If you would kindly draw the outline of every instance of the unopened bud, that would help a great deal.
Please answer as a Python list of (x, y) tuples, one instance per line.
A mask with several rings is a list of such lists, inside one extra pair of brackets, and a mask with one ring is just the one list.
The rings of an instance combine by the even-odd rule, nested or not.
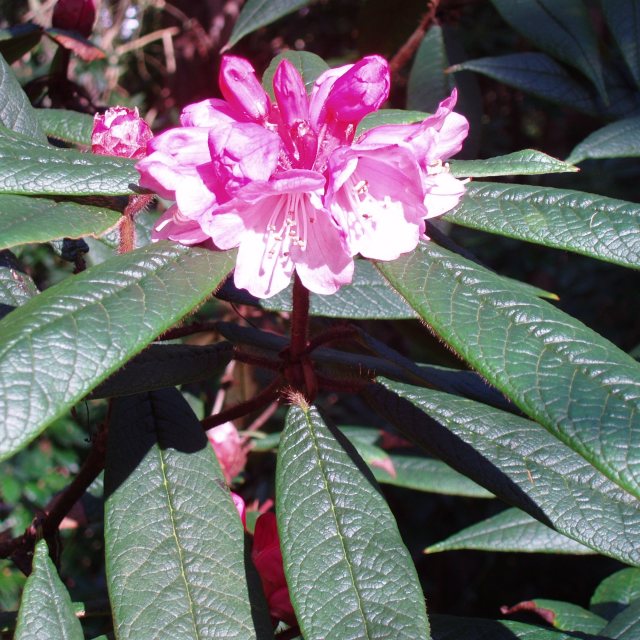
[(148, 124), (140, 117), (137, 108), (133, 110), (123, 107), (109, 108), (104, 114), (95, 114), (92, 136), (92, 153), (100, 155), (109, 155), (130, 158), (140, 159), (146, 156), (147, 143), (153, 136)]
[(96, 9), (94, 0), (58, 0), (53, 10), (52, 23), (53, 28), (76, 32), (85, 38), (87, 38), (91, 35), (96, 16)]

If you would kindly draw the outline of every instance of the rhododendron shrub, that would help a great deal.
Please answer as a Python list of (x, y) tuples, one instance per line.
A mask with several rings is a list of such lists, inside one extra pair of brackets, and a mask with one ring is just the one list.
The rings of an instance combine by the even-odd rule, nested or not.
[[(579, 320), (568, 314), (575, 282), (583, 295), (599, 263), (617, 278), (640, 266), (640, 205), (604, 193), (634, 174), (630, 164), (608, 177), (609, 163), (578, 167), (543, 152), (561, 148), (557, 139), (538, 139), (540, 150), (510, 148), (512, 140), (559, 116), (502, 88), (486, 90), (484, 128), (473, 88), (455, 82), (439, 22), (456, 21), (457, 11), (498, 11), (559, 61), (526, 52), (474, 61), (472, 67), (527, 87), (562, 86), (591, 117), (571, 124), (590, 128), (599, 113), (608, 124), (574, 149), (570, 159), (637, 156), (637, 59), (629, 54), (638, 2), (599, 4), (519, 2), (466, 3), (460, 10), (431, 1), (418, 29), (392, 59), (357, 52), (354, 37), (327, 62), (307, 51), (284, 51), (264, 68), (264, 50), (250, 60), (235, 54), (238, 39), (293, 6), (332, 12), (332, 3), (245, 3), (225, 55), (209, 48), (208, 94), (196, 82), (196, 57), (218, 37), (181, 14), (196, 10), (187, 3), (103, 3), (94, 27), (93, 2), (59, 2), (53, 7), (54, 29), (31, 24), (0, 34), (0, 502), (0, 596), (3, 631), (17, 637), (206, 640), (330, 640), (631, 639), (638, 625), (639, 499), (640, 366), (635, 356), (586, 325), (620, 310), (634, 317), (632, 296), (607, 290), (603, 308)], [(544, 599), (536, 571), (562, 579), (576, 567), (576, 580), (553, 593), (577, 593), (573, 602)], [(486, 566), (443, 551), (510, 551), (507, 562), (494, 555)], [(288, 41), (260, 31), (245, 52)], [(523, 125), (505, 132), (504, 94)], [(325, 49), (309, 17), (311, 38), (294, 42)], [(75, 57), (103, 52), (105, 62), (84, 66)], [(170, 69), (188, 59), (195, 70), (187, 79)], [(517, 553), (547, 553), (536, 563), (520, 563)], [(484, 619), (470, 617), (482, 601), (491, 603)], [(595, 16), (602, 42), (588, 36), (591, 16)], [(44, 34), (55, 42), (24, 56)], [(563, 188), (551, 187), (546, 173), (561, 173)], [(560, 569), (560, 554), (573, 556), (570, 572)], [(503, 616), (529, 612), (525, 622), (494, 619)], [(587, 265), (577, 281), (573, 252)], [(130, 65), (116, 86), (115, 64)], [(185, 101), (178, 90), (194, 81)], [(363, 26), (372, 18), (364, 1)]]

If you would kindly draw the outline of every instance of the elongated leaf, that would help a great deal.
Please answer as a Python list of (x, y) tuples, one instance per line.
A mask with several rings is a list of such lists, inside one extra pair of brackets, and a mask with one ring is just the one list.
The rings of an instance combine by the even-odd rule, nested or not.
[(508, 85), (537, 96), (578, 110), (595, 116), (600, 111), (595, 96), (570, 76), (567, 70), (547, 55), (539, 53), (518, 53), (477, 59), (454, 65), (449, 70), (453, 72), (466, 71), (475, 71)]
[(574, 252), (633, 268), (640, 268), (640, 205), (629, 202), (571, 190), (491, 183), (473, 183), (468, 186), (465, 196), (456, 209), (446, 215), (446, 220), (468, 227)]
[(432, 243), (426, 243), (394, 262), (378, 263), (378, 267), (391, 283), (449, 345), (524, 411), (542, 424), (553, 434), (587, 459), (604, 474), (636, 496), (640, 496), (640, 450), (634, 445), (640, 435), (640, 364), (596, 333), (544, 301), (518, 293), (503, 283), (500, 277)]
[(153, 344), (131, 360), (125, 366), (91, 392), (91, 398), (125, 396), (214, 378), (222, 372), (231, 359), (233, 352), (232, 344), (225, 342), (203, 346), (171, 344)]
[(636, 0), (619, 0), (612, 2), (605, 0), (601, 0), (600, 4), (607, 23), (634, 79), (637, 86), (640, 87), (640, 14)]
[(606, 626), (607, 620), (577, 605), (562, 601), (537, 598), (532, 600), (524, 601), (510, 607), (501, 607), (501, 613), (509, 615), (522, 611), (532, 612), (554, 627), (562, 631), (597, 634)]
[(407, 108), (412, 109), (433, 112), (437, 109), (439, 102), (449, 95), (454, 85), (452, 76), (444, 73), (449, 64), (445, 47), (442, 28), (438, 25), (432, 25), (418, 47), (408, 80), (407, 89)]
[(525, 37), (550, 54), (582, 71), (593, 83), (602, 97), (606, 102), (606, 92), (596, 36), (591, 25), (587, 9), (582, 0), (564, 0), (560, 3), (555, 0), (491, 0), (493, 4), (507, 22)]
[(83, 153), (75, 150), (57, 148), (47, 145), (35, 144), (23, 136), (5, 129), (0, 131), (0, 193), (7, 193), (27, 195), (129, 195), (136, 192), (139, 175), (134, 166), (134, 161), (129, 159)]
[(640, 635), (640, 600), (632, 603), (620, 613), (602, 630), (601, 634), (606, 638), (613, 640), (637, 640)]
[(87, 146), (91, 144), (91, 135), (93, 127), (93, 117), (87, 114), (72, 111), (63, 109), (37, 109), (36, 114), (41, 127), (47, 136), (70, 143)]
[(117, 224), (121, 217), (120, 213), (112, 210), (68, 202), (55, 202), (47, 199), (13, 195), (0, 195), (0, 249), (8, 248), (16, 245), (35, 242), (43, 242), (65, 238), (80, 238), (88, 235), (97, 236)]
[(273, 89), (273, 79), (276, 70), (283, 59), (289, 60), (299, 72), (304, 82), (307, 93), (311, 92), (315, 81), (322, 73), (329, 69), (327, 63), (319, 56), (310, 52), (300, 51), (284, 51), (273, 58), (263, 75), (262, 82), (264, 88), (274, 101), (275, 99)]
[(83, 640), (84, 636), (79, 620), (76, 618), (72, 601), (66, 588), (60, 579), (53, 563), (50, 559), (46, 542), (42, 540), (37, 543), (34, 551), (33, 570), (26, 583), (19, 612), (15, 636), (15, 640)]
[(373, 404), (402, 434), (483, 486), (505, 501), (522, 509), (543, 523), (595, 550), (631, 564), (640, 564), (640, 550), (633, 542), (640, 533), (640, 506), (634, 497), (603, 476), (598, 470), (536, 423), (465, 399), (439, 392), (386, 381), (383, 385), (399, 394), (406, 402), (384, 390), (374, 389), (368, 393)]
[(200, 640), (206, 638), (233, 638), (239, 640), (272, 637), (266, 605), (260, 599), (252, 607), (245, 563), (243, 527), (217, 461), (198, 420), (178, 391), (171, 389), (114, 401), (110, 426), (105, 479), (105, 521), (106, 567), (115, 625), (119, 639), (168, 638), (175, 640)]
[(244, 5), (236, 22), (228, 43), (225, 45), (224, 50), (231, 48), (240, 40), (247, 35), (252, 32), (275, 21), (280, 18), (301, 8), (309, 4), (311, 0), (248, 0)]
[(375, 127), (388, 124), (409, 124), (422, 121), (430, 115), (429, 113), (418, 111), (395, 109), (382, 109), (366, 115), (359, 123), (355, 134), (356, 138), (365, 132)]
[(234, 265), (229, 255), (162, 242), (107, 261), (48, 289), (11, 313), (0, 322), (0, 383), (2, 390), (0, 394), (0, 459), (5, 458), (24, 446), (54, 420), (155, 338), (206, 299)]
[(575, 172), (579, 169), (566, 162), (562, 161), (535, 150), (526, 149), (501, 156), (480, 160), (451, 160), (450, 165), (451, 174), (457, 177), (484, 177), (508, 175), (531, 175), (553, 173)]
[(586, 159), (593, 159), (623, 157), (640, 157), (640, 117), (631, 117), (607, 125), (591, 134), (575, 147), (566, 162), (578, 163)]
[(9, 129), (22, 134), (34, 140), (45, 143), (47, 139), (41, 129), (34, 110), (12, 71), (2, 55), (0, 53), (0, 95), (2, 99), (0, 103), (0, 124)]
[(43, 28), (39, 25), (31, 23), (25, 23), (0, 30), (0, 53), (9, 65), (20, 59), (26, 53), (38, 44), (42, 36)]
[(611, 620), (634, 601), (640, 601), (640, 569), (632, 568), (627, 568), (613, 574), (601, 582), (594, 592), (590, 602), (590, 608), (599, 615)]
[(340, 434), (325, 425), (315, 409), (294, 406), (289, 410), (278, 456), (276, 487), (278, 524), (286, 575), (294, 608), (305, 640), (359, 640), (365, 638), (388, 638), (391, 629), (394, 639), (429, 639), (429, 633), (423, 596), (413, 564), (386, 503), (370, 479), (363, 475), (355, 459), (357, 455)]
[(9, 251), (5, 250), (0, 252), (0, 318), (14, 308), (23, 304), (33, 297), (38, 293), (38, 289), (33, 281), (25, 272), (14, 254)]
[(483, 521), (462, 530), (445, 539), (426, 548), (424, 552), (430, 554), (453, 550), (476, 550), (496, 552), (586, 554), (594, 554), (593, 550), (553, 530), (519, 509), (512, 508), (504, 511)]

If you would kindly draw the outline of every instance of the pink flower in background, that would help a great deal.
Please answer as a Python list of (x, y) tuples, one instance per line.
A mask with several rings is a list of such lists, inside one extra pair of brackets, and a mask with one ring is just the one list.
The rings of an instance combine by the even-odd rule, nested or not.
[(125, 107), (114, 107), (109, 109), (103, 114), (95, 114), (92, 135), (92, 152), (96, 154), (138, 159), (144, 158), (147, 152), (147, 146), (153, 135), (148, 125), (139, 115), (137, 108), (133, 110)]
[(237, 510), (243, 525), (246, 529), (246, 506), (245, 502), (243, 498), (237, 494), (233, 492), (231, 492), (232, 499)]
[(96, 16), (96, 9), (94, 0), (58, 0), (53, 10), (52, 21), (52, 26), (55, 28), (70, 31), (75, 31), (85, 38), (87, 38), (91, 35)]
[(227, 484), (231, 484), (232, 480), (236, 476), (244, 469), (247, 459), (247, 452), (243, 445), (244, 444), (236, 428), (232, 422), (226, 422), (207, 431), (207, 436), (215, 452), (226, 480)]

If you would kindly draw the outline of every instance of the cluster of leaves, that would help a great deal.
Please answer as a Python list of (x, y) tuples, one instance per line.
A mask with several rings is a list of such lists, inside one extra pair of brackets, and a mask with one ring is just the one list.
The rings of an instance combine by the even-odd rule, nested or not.
[[(294, 397), (282, 431), (257, 439), (255, 450), (277, 450), (275, 498), (285, 571), (302, 638), (397, 638), (541, 640), (636, 638), (640, 618), (640, 484), (640, 365), (630, 356), (546, 300), (551, 294), (492, 272), (453, 245), (438, 226), (428, 229), (432, 240), (390, 264), (358, 261), (354, 282), (332, 297), (311, 296), (310, 313), (326, 319), (383, 321), (418, 319), (470, 367), (466, 370), (416, 362), (358, 328), (349, 350), (318, 347), (309, 356), (316, 373), (344, 380), (345, 388), (364, 377), (362, 394), (379, 419), (416, 446), (408, 455), (383, 450), (379, 430), (364, 426), (337, 428), (322, 395), (316, 408)], [(24, 455), (28, 446), (85, 398), (109, 400), (104, 489), (104, 533), (107, 581), (113, 628), (118, 638), (270, 638), (274, 631), (246, 549), (245, 534), (214, 455), (184, 391), (186, 385), (217, 377), (237, 351), (277, 367), (288, 340), (258, 328), (219, 323), (216, 328), (223, 339), (206, 346), (156, 340), (213, 295), (273, 315), (291, 311), (291, 292), (256, 301), (226, 282), (235, 255), (161, 242), (151, 245), (141, 233), (139, 249), (113, 256), (40, 292), (13, 254), (28, 244), (83, 238), (113, 254), (109, 237), (121, 218), (116, 199), (137, 196), (134, 162), (51, 145), (53, 139), (81, 149), (89, 143), (91, 117), (65, 111), (33, 109), (6, 62), (0, 57), (0, 310), (0, 459)], [(553, 626), (428, 615), (415, 569), (376, 481), (424, 491), (505, 501), (510, 509), (428, 547), (429, 554), (459, 548), (605, 555), (632, 566), (608, 578), (596, 589), (589, 611), (568, 603), (536, 599), (519, 607), (536, 613)], [(485, 178), (573, 171), (573, 165), (527, 149), (492, 159), (451, 162), (452, 174), (473, 179), (461, 204), (445, 217), (448, 222), (580, 254), (633, 269), (640, 268), (640, 205), (572, 190), (487, 182)], [(42, 541), (37, 544), (17, 619), (16, 638), (33, 638), (45, 627), (49, 638), (84, 638), (78, 616), (88, 608), (71, 600)], [(229, 43), (308, 2), (248, 0)], [(440, 66), (426, 71), (422, 49), (411, 73), (410, 96), (446, 81)], [(327, 66), (311, 53), (287, 53), (309, 85)], [(420, 119), (424, 113), (383, 110), (367, 118), (361, 128)], [(493, 3), (507, 12), (559, 5), (540, 0)], [(603, 100), (607, 89), (592, 65), (590, 74)], [(581, 14), (567, 19), (571, 33), (580, 33)], [(439, 35), (433, 28), (422, 44), (429, 47)], [(199, 317), (210, 321), (210, 307), (203, 306)], [(12, 628), (16, 615), (2, 622)]]

